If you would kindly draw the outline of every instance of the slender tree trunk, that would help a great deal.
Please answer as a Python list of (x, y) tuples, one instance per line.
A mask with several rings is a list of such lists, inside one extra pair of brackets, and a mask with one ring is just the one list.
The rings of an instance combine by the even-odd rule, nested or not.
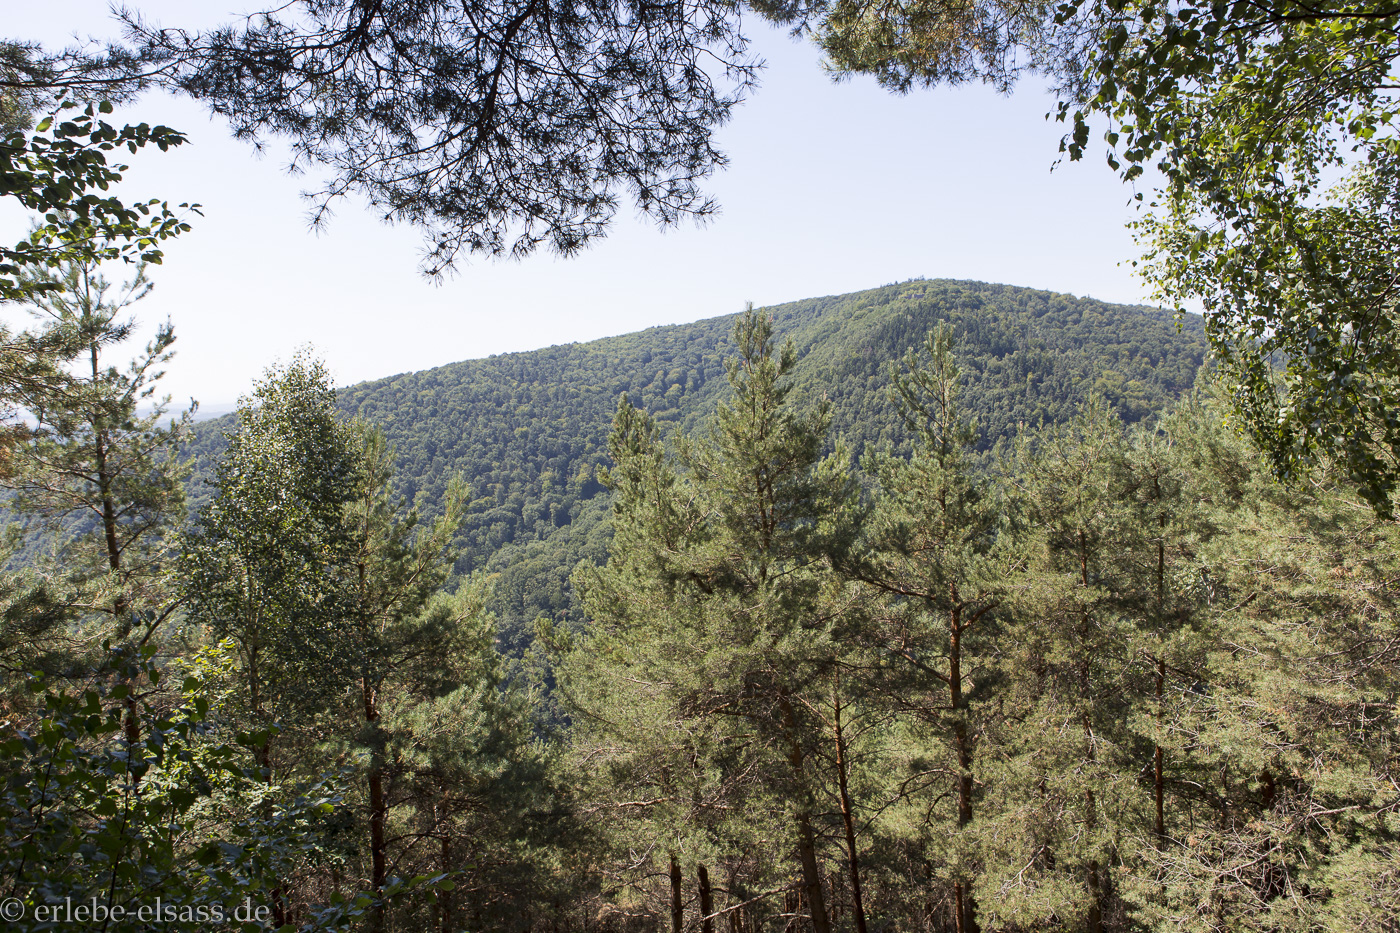
[(1221, 785), (1220, 826), (1222, 830), (1227, 831), (1231, 829), (1231, 822), (1229, 796), (1231, 790), (1229, 772), (1229, 764), (1227, 760), (1222, 764), (1220, 772)]
[[(120, 571), (122, 566), (121, 551), (117, 536), (116, 507), (112, 491), (112, 480), (108, 460), (108, 437), (101, 414), (94, 410), (89, 417), (94, 429), (96, 473), (104, 533), (105, 554), (110, 570), (114, 572)], [(130, 755), (134, 755), (142, 739), (137, 699), (134, 694), (136, 684), (131, 682), (128, 686), (131, 691), (125, 702), (124, 732)], [(113, 600), (113, 617), (118, 631), (122, 631), (122, 618), (129, 608), (129, 600), (120, 588)], [(92, 343), (90, 350), (92, 385), (96, 385), (99, 378), (98, 346)], [(131, 778), (138, 787), (142, 776), (136, 772)]]
[[(383, 783), (383, 754), (377, 732), (377, 724), (379, 717), (376, 692), (367, 673), (362, 680), (364, 711), (367, 725), (371, 731), (370, 763), (367, 778), (370, 809), (371, 885), (376, 894), (381, 893), (387, 880), (386, 826), (387, 806)], [(377, 902), (372, 910), (370, 929), (375, 933), (383, 933), (385, 926), (385, 911), (382, 902)]]
[(840, 802), (847, 847), (849, 875), (852, 889), (853, 916), (857, 933), (867, 933), (866, 920), (863, 907), (858, 852), (854, 827), (853, 811), (848, 788), (847, 766), (841, 717), (840, 670), (837, 666), (835, 678), (834, 717), (834, 733), (837, 773)]
[(714, 933), (713, 916), (714, 912), (712, 894), (708, 872), (704, 864), (698, 864), (697, 869), (699, 896), (699, 907), (701, 914), (701, 933)]
[[(1086, 883), (1090, 898), (1090, 902), (1086, 918), (1086, 933), (1103, 933), (1101, 900), (1102, 896), (1099, 861), (1092, 857), (1087, 861), (1086, 872)], [(1091, 848), (1095, 845), (1094, 836), (1097, 824), (1097, 813), (1096, 798), (1092, 788), (1085, 788), (1086, 817), (1085, 826)], [(1090, 737), (1090, 761), (1094, 758), (1092, 739), (1088, 718), (1086, 713), (1084, 729)]]
[[(957, 782), (958, 826), (961, 831), (971, 822), (973, 814), (972, 798), (973, 788), (971, 739), (967, 726), (961, 664), (961, 636), (963, 631), (960, 600), (956, 584), (950, 584), (950, 594), (953, 606), (949, 619), (949, 703), (953, 718), (954, 739), (959, 771)], [(980, 933), (970, 878), (957, 878), (953, 885), (957, 933)]]
[(1160, 845), (1166, 841), (1164, 814), (1164, 752), (1160, 737), (1164, 728), (1164, 700), (1165, 660), (1158, 658), (1155, 690), (1156, 698), (1156, 723), (1158, 738), (1154, 748), (1154, 781), (1155, 833)]
[(803, 869), (804, 881), (803, 888), (815, 933), (830, 933), (830, 926), (825, 906), (824, 894), (820, 879), (819, 866), (816, 855), (815, 839), (810, 820), (810, 815), (804, 812), (797, 817), (799, 855)]
[(671, 892), (671, 923), (672, 933), (682, 933), (683, 919), (682, 874), (676, 854), (672, 852), (670, 856), (669, 872)]
[[(142, 736), (139, 718), (138, 702), (134, 694), (135, 684), (129, 684), (129, 688), (134, 692), (127, 695), (125, 702), (124, 727), (125, 740), (128, 748), (128, 762), (135, 758), (137, 749), (141, 744)], [(139, 787), (143, 775), (139, 772), (132, 772), (131, 776), (134, 785)]]
[[(1086, 918), (1086, 933), (1102, 933), (1101, 887), (1098, 860), (1090, 857), (1086, 866), (1086, 884), (1090, 898), (1090, 904)], [(1096, 797), (1091, 786), (1084, 790), (1086, 811), (1085, 826), (1091, 847), (1095, 845), (1094, 839), (1097, 823)], [(1087, 566), (1088, 553), (1086, 532), (1081, 527), (1079, 534), (1081, 565), (1081, 583), (1086, 589), (1089, 585)], [(1082, 722), (1089, 762), (1093, 762), (1096, 758), (1092, 725), (1089, 714), (1085, 711)], [(1081, 663), (1081, 689), (1086, 695), (1090, 692), (1089, 681), (1088, 658), (1084, 657)], [(1083, 637), (1088, 641), (1090, 626), (1087, 607), (1082, 616)]]
[[(1154, 781), (1155, 833), (1160, 845), (1165, 842), (1164, 795), (1164, 749), (1162, 743), (1165, 728), (1164, 699), (1166, 670), (1165, 659), (1159, 655), (1157, 662), (1155, 690), (1156, 708), (1156, 739), (1154, 743)], [(1160, 653), (1165, 636), (1165, 551), (1166, 515), (1164, 511), (1159, 514), (1159, 531), (1157, 561), (1157, 609)]]
[[(745, 899), (740, 892), (737, 869), (731, 864), (727, 878), (726, 903), (737, 901), (741, 904)], [(744, 933), (744, 914), (745, 908), (736, 905), (727, 911), (729, 933)]]
[[(448, 890), (440, 890), (437, 895), (441, 911), (440, 922), (440, 933), (453, 933), (455, 926), (455, 913), (453, 899), (453, 892)], [(445, 874), (452, 871), (452, 846), (450, 833), (444, 832), (441, 839), (440, 850), (440, 872)]]
[[(121, 569), (121, 554), (117, 536), (115, 506), (112, 495), (112, 481), (108, 461), (107, 435), (104, 420), (98, 411), (93, 411), (89, 419), (93, 425), (98, 489), (101, 506), (106, 553), (110, 569), (114, 571)], [(92, 383), (95, 387), (100, 379), (98, 353), (98, 347), (95, 343), (90, 345), (90, 358)]]
[[(803, 886), (815, 933), (830, 933), (830, 923), (827, 915), (816, 853), (815, 838), (811, 825), (810, 814), (805, 805), (799, 811), (795, 819), (798, 835), (798, 852), (803, 874)], [(804, 757), (797, 733), (797, 717), (786, 691), (779, 692), (779, 705), (789, 745), (789, 761), (795, 782), (800, 789), (803, 784)]]
[[(1090, 858), (1087, 863), (1086, 882), (1091, 899), (1086, 918), (1086, 933), (1103, 933), (1101, 898), (1102, 896), (1098, 859)], [(1086, 829), (1090, 837), (1090, 844), (1094, 845), (1092, 837), (1096, 827), (1097, 820), (1095, 795), (1091, 789), (1086, 789)]]
[[(259, 728), (268, 728), (268, 717), (263, 707), (260, 674), (260, 657), (259, 620), (250, 571), (245, 570), (244, 608), (250, 610), (250, 614), (242, 619), (247, 637), (246, 647), (249, 702), (254, 721)], [(280, 879), (269, 892), (274, 929), (289, 923), (285, 885)], [(260, 746), (255, 750), (256, 760), (264, 772), (266, 784), (272, 785), (274, 779), (271, 758), (271, 734), (270, 729)], [(264, 810), (265, 817), (270, 820), (272, 816), (272, 801), (269, 797)]]

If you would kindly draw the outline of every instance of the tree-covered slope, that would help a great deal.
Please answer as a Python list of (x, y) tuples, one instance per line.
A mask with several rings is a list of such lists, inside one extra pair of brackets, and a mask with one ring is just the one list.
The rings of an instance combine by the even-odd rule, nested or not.
[[(734, 315), (583, 343), (472, 360), (352, 386), (341, 391), (341, 409), (381, 426), (396, 451), (399, 489), (432, 513), (455, 473), (469, 480), (476, 502), (463, 528), (464, 555), (457, 570), (487, 569), (498, 573), (496, 608), (508, 631), (522, 637), (525, 624), (537, 614), (558, 615), (569, 608), (568, 577), (580, 558), (605, 559), (607, 494), (596, 477), (606, 462), (606, 439), (620, 394), (664, 423), (692, 430), (728, 389), (725, 370)], [(1190, 386), (1206, 352), (1200, 321), (1186, 320), (1180, 330), (1168, 312), (1021, 288), (972, 282), (917, 280), (852, 294), (804, 300), (770, 308), (778, 334), (792, 337), (801, 357), (795, 375), (798, 397), (832, 400), (834, 434), (844, 436), (855, 455), (871, 444), (903, 442), (903, 429), (886, 393), (890, 367), (940, 320), (953, 323), (968, 384), (964, 402), (983, 430), (983, 449), (1025, 426), (1066, 420), (1093, 390), (1103, 394), (1129, 422), (1145, 417)], [(223, 420), (203, 426), (195, 447), (204, 461), (217, 452)]]

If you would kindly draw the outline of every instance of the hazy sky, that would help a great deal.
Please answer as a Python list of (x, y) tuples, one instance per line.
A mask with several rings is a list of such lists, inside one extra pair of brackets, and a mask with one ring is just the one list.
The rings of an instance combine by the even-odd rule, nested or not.
[[(583, 340), (737, 311), (750, 299), (760, 305), (852, 291), (919, 276), (987, 280), (1127, 302), (1144, 301), (1148, 290), (1132, 275), (1131, 194), (1099, 158), (1054, 168), (1062, 126), (1044, 118), (1054, 101), (1030, 85), (1008, 98), (979, 87), (892, 96), (865, 79), (835, 85), (821, 70), (814, 49), (753, 24), (754, 47), (768, 63), (759, 88), (718, 136), (732, 163), (709, 184), (723, 211), (702, 228), (659, 229), (627, 213), (607, 239), (570, 261), (540, 254), (521, 262), (472, 260), (439, 286), (417, 275), (421, 239), (412, 228), (385, 226), (357, 204), (345, 203), (325, 232), (310, 233), (301, 192), (310, 182), (285, 173), (286, 156), (274, 141), (260, 157), (192, 103), (152, 94), (117, 115), (121, 120), (168, 124), (186, 132), (192, 142), (179, 150), (135, 157), (125, 190), (130, 195), (201, 203), (192, 232), (168, 246), (165, 264), (151, 271), (157, 288), (135, 311), (142, 321), (172, 320), (179, 352), (163, 384), (177, 401), (197, 397), (207, 408), (227, 406), (270, 364), (312, 343), (342, 384), (503, 352)], [(106, 37), (116, 33), (103, 0), (46, 0), (6, 11), (5, 35), (66, 45), (74, 35)], [(165, 25), (199, 26), (227, 21), (239, 0), (131, 3)], [(0, 213), (0, 235), (12, 240), (25, 229), (18, 210)]]

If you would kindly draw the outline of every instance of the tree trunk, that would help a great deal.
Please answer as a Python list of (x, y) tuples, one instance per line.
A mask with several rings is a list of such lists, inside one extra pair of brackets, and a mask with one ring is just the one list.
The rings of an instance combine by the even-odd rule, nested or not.
[(711, 887), (707, 870), (705, 864), (698, 864), (697, 873), (699, 892), (699, 907), (701, 914), (701, 933), (713, 933), (713, 913), (714, 913)]
[(1154, 778), (1155, 832), (1159, 845), (1165, 842), (1164, 799), (1164, 751), (1160, 741), (1164, 727), (1164, 699), (1165, 661), (1159, 658), (1157, 664), (1156, 687), (1156, 724), (1158, 736), (1154, 748)]
[[(814, 833), (811, 827), (810, 814), (804, 805), (798, 812), (795, 820), (798, 833), (798, 852), (803, 874), (803, 886), (815, 933), (830, 933), (830, 925), (825, 904), (816, 852)], [(803, 784), (804, 757), (797, 733), (797, 721), (796, 714), (785, 690), (780, 690), (778, 699), (789, 746), (789, 763), (793, 772), (794, 783), (802, 790)]]
[[(116, 531), (115, 505), (111, 493), (112, 480), (107, 457), (107, 436), (104, 420), (99, 412), (94, 409), (89, 419), (93, 427), (94, 434), (98, 489), (101, 505), (106, 553), (110, 569), (115, 571), (120, 569), (120, 551)], [(90, 358), (92, 383), (95, 387), (100, 379), (98, 353), (98, 345), (94, 342), (90, 347)]]
[[(1096, 858), (1089, 857), (1086, 867), (1086, 884), (1090, 899), (1090, 903), (1086, 917), (1086, 933), (1103, 933), (1102, 916), (1102, 895), (1099, 863)], [(1097, 823), (1097, 809), (1096, 798), (1092, 788), (1086, 788), (1084, 793), (1086, 810), (1085, 827), (1091, 849), (1097, 844), (1094, 839)], [(1091, 726), (1086, 712), (1084, 720), (1084, 728), (1089, 744), (1089, 759), (1092, 763), (1095, 759)]]
[[(1102, 896), (1098, 859), (1090, 858), (1087, 863), (1086, 878), (1090, 902), (1086, 918), (1086, 933), (1103, 933), (1101, 900)], [(1090, 838), (1090, 846), (1094, 845), (1093, 836), (1097, 820), (1095, 795), (1091, 789), (1086, 789), (1086, 829)]]
[(799, 855), (803, 869), (804, 881), (803, 888), (810, 913), (814, 933), (830, 933), (830, 925), (825, 906), (825, 900), (820, 878), (819, 864), (817, 860), (814, 834), (811, 826), (809, 814), (802, 812), (797, 819), (799, 842)]
[(682, 875), (676, 854), (673, 851), (670, 855), (669, 869), (671, 892), (671, 923), (672, 933), (682, 933), (683, 919)]
[[(111, 490), (112, 484), (107, 455), (107, 434), (100, 414), (94, 410), (90, 417), (94, 430), (96, 472), (103, 524), (105, 551), (110, 571), (121, 571), (121, 551), (117, 536), (116, 509)], [(129, 759), (134, 756), (142, 738), (138, 712), (138, 704), (134, 694), (135, 682), (127, 684), (132, 693), (126, 698), (124, 727)], [(118, 631), (122, 631), (122, 618), (130, 605), (125, 593), (119, 589), (113, 601), (113, 617)], [(99, 377), (98, 346), (94, 343), (90, 347), (90, 359), (93, 384), (97, 384)], [(136, 772), (132, 776), (133, 783), (139, 786), (142, 776)]]
[[(950, 584), (950, 592), (953, 608), (950, 614), (949, 669), (948, 679), (950, 707), (953, 718), (954, 737), (959, 771), (957, 783), (958, 826), (961, 831), (971, 822), (973, 813), (972, 800), (973, 787), (971, 738), (967, 727), (961, 667), (961, 638), (962, 630), (961, 603), (956, 584)], [(954, 897), (957, 933), (979, 933), (975, 902), (970, 879), (960, 878), (954, 881)]]
[[(1102, 933), (1102, 916), (1099, 865), (1097, 859), (1089, 857), (1086, 868), (1086, 884), (1090, 898), (1090, 904), (1086, 917), (1086, 933)], [(1091, 848), (1095, 845), (1094, 838), (1097, 823), (1096, 800), (1092, 787), (1085, 787), (1086, 816), (1085, 825)], [(1081, 527), (1079, 534), (1081, 573), (1081, 584), (1087, 589), (1089, 582), (1087, 568), (1088, 552), (1086, 532)], [(1086, 711), (1081, 722), (1086, 741), (1088, 761), (1096, 761), (1092, 723)], [(1090, 678), (1087, 656), (1081, 660), (1081, 690), (1088, 700)], [(1090, 628), (1088, 609), (1084, 609), (1081, 622), (1083, 636), (1087, 642)]]
[[(737, 870), (731, 865), (728, 874), (727, 883), (726, 902), (732, 902), (736, 900), (741, 904), (745, 899), (739, 886)], [(744, 907), (736, 905), (727, 909), (729, 933), (744, 933)]]
[[(387, 857), (386, 828), (387, 804), (383, 784), (383, 754), (377, 733), (378, 712), (376, 692), (367, 674), (362, 679), (364, 710), (367, 724), (371, 730), (370, 764), (367, 777), (370, 811), (371, 885), (376, 894), (381, 893), (387, 880)], [(383, 902), (376, 902), (371, 912), (370, 927), (372, 933), (382, 933), (385, 929), (385, 912)]]
[(852, 891), (853, 916), (857, 933), (867, 933), (866, 920), (863, 907), (858, 854), (854, 827), (853, 812), (849, 794), (847, 772), (848, 764), (845, 753), (841, 716), (840, 675), (838, 666), (835, 683), (834, 714), (834, 732), (837, 774), (841, 808), (848, 855), (848, 865)]
[[(1165, 842), (1164, 798), (1164, 750), (1162, 744), (1165, 724), (1164, 705), (1164, 694), (1166, 670), (1165, 658), (1158, 656), (1155, 688), (1156, 708), (1156, 738), (1154, 744), (1154, 781), (1155, 833), (1159, 844)], [(1165, 635), (1165, 552), (1166, 514), (1162, 511), (1159, 515), (1159, 531), (1157, 561), (1157, 609), (1160, 652)]]
[[(455, 926), (455, 915), (453, 899), (453, 892), (448, 890), (440, 890), (437, 895), (440, 908), (440, 933), (452, 933)], [(452, 871), (452, 855), (451, 838), (449, 833), (444, 832), (441, 841), (440, 872), (445, 874)]]

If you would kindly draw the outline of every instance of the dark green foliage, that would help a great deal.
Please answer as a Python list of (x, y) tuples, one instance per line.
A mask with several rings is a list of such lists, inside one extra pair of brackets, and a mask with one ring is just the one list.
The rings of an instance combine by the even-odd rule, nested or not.
[[(7, 723), (0, 733), (0, 820), (5, 845), (0, 846), (0, 895), (24, 907), (19, 916), (6, 912), (7, 930), (41, 930), (68, 925), (55, 909), (86, 908), (92, 925), (116, 931), (149, 929), (158, 900), (189, 927), (208, 922), (235, 929), (250, 929), (226, 914), (247, 903), (264, 909), (268, 892), (295, 863), (318, 856), (322, 821), (334, 807), (334, 788), (317, 782), (290, 794), (268, 788), (249, 748), (217, 724), (205, 678), (224, 661), (211, 651), (190, 660), (182, 683), (163, 690), (159, 705), (143, 699), (136, 707), (141, 742), (122, 741), (132, 717), (133, 682), (161, 683), (162, 670), (148, 650), (140, 655), (112, 651), (77, 690), (68, 690), (41, 676), (28, 678), (22, 723)], [(342, 929), (365, 905), (341, 899), (309, 928)], [(93, 918), (94, 905), (105, 913)]]
[[(849, 511), (836, 496), (782, 528), (790, 545), (809, 531), (854, 517), (866, 530), (855, 549), (810, 537), (806, 563), (769, 562), (761, 522), (725, 520), (746, 513), (743, 477), (763, 478), (768, 464), (809, 462), (799, 456), (769, 457), (792, 432), (741, 429), (751, 393), (740, 387), (705, 439), (682, 439), (672, 458), (644, 415), (623, 402), (614, 429), (616, 535), (607, 567), (582, 575), (592, 627), (574, 639), (561, 684), (578, 711), (572, 740), (582, 805), (602, 823), (592, 855), (619, 887), (600, 896), (620, 913), (660, 923), (675, 895), (665, 879), (697, 877), (703, 865), (726, 879), (713, 901), (756, 929), (777, 929), (796, 910), (822, 930), (820, 901), (808, 897), (809, 859), (817, 860), (830, 913), (857, 917), (852, 879), (859, 877), (871, 929), (1083, 933), (1388, 930), (1400, 901), (1396, 822), (1396, 530), (1347, 492), (1319, 483), (1304, 491), (1274, 486), (1266, 459), (1220, 422), (1224, 403), (1195, 394), (1150, 423), (1127, 427), (1097, 400), (1067, 424), (1027, 434), (998, 472), (973, 472), (964, 451), (970, 436), (957, 416), (944, 330), (901, 394), (921, 435), (911, 458), (871, 457), (870, 509)], [(800, 780), (782, 780), (781, 743), (779, 723), (801, 724)], [(811, 846), (792, 825), (818, 799)], [(694, 901), (681, 894), (681, 927), (695, 929)], [(762, 599), (764, 566), (774, 570), (773, 598)], [(782, 715), (786, 696), (802, 702), (801, 715)], [(843, 840), (841, 810), (855, 813)]]
[(780, 331), (795, 337), (801, 362), (795, 374), (796, 385), (810, 400), (824, 395), (832, 400), (834, 436), (843, 436), (858, 456), (872, 443), (906, 440), (897, 407), (888, 394), (889, 364), (923, 342), (933, 326), (944, 320), (952, 326), (966, 388), (961, 407), (980, 427), (979, 447), (984, 450), (1024, 429), (1069, 420), (1094, 391), (1103, 396), (1125, 421), (1136, 423), (1191, 387), (1206, 353), (1199, 320), (1186, 319), (1180, 331), (1169, 314), (1156, 309), (1115, 305), (1053, 293), (990, 284), (922, 280), (842, 297), (811, 300), (773, 309)]
[[(177, 584), (190, 611), (175, 657), (66, 651), (84, 613), (79, 575), (0, 578), (0, 665), (57, 672), (39, 679), (3, 673), (1, 883), (31, 906), (100, 890), (100, 903), (139, 905), (165, 895), (188, 908), (252, 894), (289, 923), (365, 930), (909, 931), (909, 933), (1346, 933), (1389, 929), (1399, 906), (1396, 526), (1320, 479), (1307, 490), (1272, 485), (1267, 460), (1222, 423), (1220, 403), (1201, 388), (1154, 418), (1138, 418), (1134, 403), (1183, 386), (1201, 337), (1173, 333), (1165, 318), (1042, 294), (957, 283), (912, 283), (779, 308), (783, 350), (764, 316), (668, 329), (540, 353), (511, 355), (351, 390), (338, 401), (322, 368), (300, 361), (261, 384), (221, 458)], [(397, 492), (385, 435), (336, 411), (350, 403), (375, 410), (421, 458), (428, 446), (409, 406), (434, 405), (432, 462), (404, 482), (432, 520), (421, 523)], [(503, 488), (477, 489), (477, 508), (511, 533), (498, 550), (468, 526), (471, 576), (453, 588), (454, 529), (469, 505), (462, 483), (436, 476), (454, 457)], [(567, 572), (580, 556), (607, 554), (607, 563), (574, 574), (590, 622), (537, 623), (530, 648), (520, 613), (531, 605), (565, 616), (571, 597)], [(496, 620), (485, 610), (497, 566), (517, 617), (505, 628), (523, 657), (509, 662), (498, 649)], [(584, 417), (604, 386), (622, 396), (604, 449)], [(1064, 398), (1028, 394), (1023, 374), (1081, 376)], [(654, 349), (668, 339), (696, 362), (695, 384)], [(1145, 363), (1154, 326), (1161, 358), (1183, 369), (1178, 383)], [(965, 410), (1012, 443), (987, 452)], [(979, 392), (1046, 423), (1008, 423)], [(827, 434), (843, 417), (865, 475), (852, 471), (848, 444)], [(1118, 315), (1118, 330), (1098, 334), (1084, 320)], [(451, 400), (488, 390), (499, 394), (457, 410)], [(714, 328), (735, 323), (732, 354)]]
[(917, 829), (881, 841), (899, 852), (917, 851), (935, 873), (952, 881), (926, 893), (938, 910), (969, 923), (977, 912), (977, 856), (969, 832), (979, 810), (978, 786), (985, 786), (978, 748), (989, 691), (988, 664), (1008, 587), (1019, 569), (1017, 555), (998, 545), (1004, 502), (985, 477), (977, 475), (971, 455), (978, 431), (964, 419), (959, 402), (959, 370), (953, 358), (951, 326), (941, 325), (930, 334), (920, 354), (911, 350), (893, 374), (891, 393), (914, 440), (908, 459), (883, 451), (866, 456), (861, 465), (874, 477), (873, 502), (858, 545), (842, 562), (844, 571), (857, 582), (865, 612), (850, 641), (866, 649), (860, 658), (848, 642), (846, 656), (873, 712), (904, 718), (903, 735), (879, 755), (907, 781), (901, 788), (883, 787), (860, 805), (871, 816), (890, 810), (889, 823), (912, 823)]
[(884, 4), (829, 0), (816, 3), (807, 25), (840, 73), (869, 73), (894, 90), (982, 79), (1008, 91), (1022, 73), (1037, 73), (1055, 83), (1057, 119), (1068, 124), (1059, 149), (1078, 160), (1089, 151), (1090, 123), (1102, 126), (1108, 167), (1136, 186), (1152, 171), (1157, 191), (1133, 195), (1147, 208), (1135, 224), (1144, 253), (1143, 271), (1165, 302), (1207, 311), (1210, 342), (1232, 384), (1237, 414), (1283, 480), (1297, 480), (1318, 461), (1337, 465), (1379, 514), (1389, 515), (1400, 478), (1400, 447), (1395, 340), (1400, 293), (1394, 271), (1400, 259), (1400, 132), (1394, 96), (1400, 45), (1400, 8), (1388, 0), (1063, 0), (914, 0)]
[[(673, 467), (650, 419), (622, 400), (610, 442), (617, 533), (606, 568), (588, 568), (578, 575), (593, 626), (567, 661), (566, 691), (576, 707), (579, 749), (616, 777), (600, 804), (628, 847), (645, 838), (688, 862), (708, 856), (730, 876), (741, 870), (735, 849), (764, 852), (765, 872), (744, 878), (757, 888), (774, 885), (785, 850), (795, 849), (816, 933), (828, 933), (815, 833), (824, 731), (821, 710), (839, 650), (841, 602), (829, 592), (838, 581), (824, 555), (850, 535), (855, 488), (843, 450), (822, 457), (827, 411), (803, 413), (791, 403), (788, 377), (796, 362), (793, 344), (775, 348), (771, 321), (749, 310), (733, 325), (737, 356), (726, 367), (733, 398), (720, 404), (706, 431), (677, 438)], [(771, 835), (755, 838), (731, 811), (759, 816)], [(638, 809), (612, 797), (616, 791), (649, 802)], [(627, 863), (615, 838), (613, 857)]]
[(229, 118), (240, 137), (287, 136), (299, 167), (326, 166), (334, 175), (316, 196), (320, 209), (355, 190), (386, 218), (423, 227), (428, 245), (426, 272), (438, 276), (460, 253), (521, 256), (544, 244), (567, 256), (604, 233), (625, 196), (662, 224), (711, 213), (716, 207), (699, 186), (725, 159), (710, 138), (751, 83), (755, 67), (739, 29), (738, 7), (723, 0), (600, 3), (416, 0), (368, 4), (343, 0), (308, 0), (275, 5), (232, 26), (201, 32), (151, 27), (134, 13), (123, 14), (139, 54), (165, 86), (193, 96)]
[[(89, 257), (106, 255), (99, 242), (52, 270), (32, 262), (15, 270), (18, 285), (46, 326), (4, 351), (42, 350), (44, 357), (6, 368), (2, 400), (22, 402), (33, 421), (7, 431), (6, 505), (50, 533), (52, 555), (29, 554), (28, 567), (0, 574), (0, 758), (0, 880), (6, 929), (47, 929), (74, 924), (114, 930), (216, 926), (253, 930), (290, 921), (306, 930), (381, 924), (388, 909), (442, 877), (388, 875), (381, 804), (376, 865), (369, 882), (335, 876), (339, 829), (355, 817), (355, 806), (337, 807), (325, 775), (352, 770), (317, 757), (306, 733), (275, 765), (269, 750), (279, 719), (324, 722), (325, 706), (358, 677), (368, 695), (386, 686), (390, 666), (399, 677), (419, 675), (436, 647), (473, 679), (451, 730), (472, 746), (458, 761), (502, 731), (507, 751), (525, 745), (518, 704), (500, 703), (490, 619), (479, 615), (480, 599), (462, 600), (457, 613), (437, 592), (451, 570), (444, 556), (456, 504), (428, 535), (413, 535), (413, 517), (395, 520), (387, 453), (376, 436), (340, 425), (325, 372), (302, 360), (260, 385), (257, 407), (244, 405), (241, 430), (216, 469), (215, 496), (178, 564), (170, 556), (184, 504), (176, 432), (157, 425), (164, 410), (138, 417), (174, 339), (165, 326), (126, 373), (110, 365), (105, 354), (128, 337), (133, 325), (114, 318), (149, 287), (140, 273), (115, 302)], [(71, 213), (49, 215), (60, 237), (91, 235), (94, 228)], [(437, 672), (424, 692), (436, 698), (466, 684)], [(384, 745), (372, 722), (353, 751)], [(335, 880), (316, 889), (295, 884), (328, 872)], [(457, 655), (463, 645), (477, 649), (475, 666)], [(174, 616), (186, 623), (176, 632), (161, 624)], [(21, 536), (6, 534), (6, 558)], [(366, 719), (384, 707), (365, 701)], [(506, 712), (483, 723), (482, 709)]]

